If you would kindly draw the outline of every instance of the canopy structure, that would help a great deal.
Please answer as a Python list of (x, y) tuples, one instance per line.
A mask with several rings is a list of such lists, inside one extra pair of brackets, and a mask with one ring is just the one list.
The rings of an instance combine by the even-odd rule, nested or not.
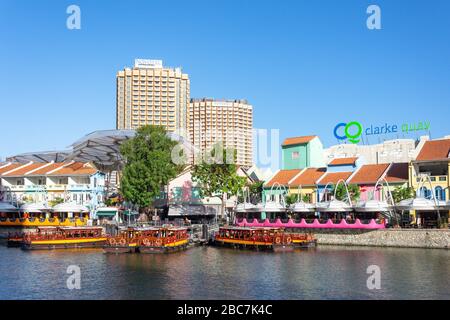
[(332, 201), (320, 202), (317, 206), (317, 210), (320, 212), (349, 212), (353, 210), (353, 207), (345, 202), (337, 200), (330, 200)]
[(63, 162), (71, 152), (70, 148), (69, 150), (53, 151), (33, 152), (25, 153), (9, 157), (6, 160), (10, 162), (14, 162), (25, 163), (30, 162), (30, 161), (39, 163), (42, 162), (46, 163), (47, 162)]
[(18, 208), (11, 204), (12, 203), (6, 202), (0, 202), (0, 212), (17, 212), (18, 210)]
[(62, 203), (53, 207), (52, 211), (57, 212), (65, 213), (66, 212), (78, 213), (81, 212), (89, 212), (89, 209), (85, 206), (72, 203)]
[(46, 203), (40, 202), (42, 203), (28, 203), (24, 204), (20, 207), (20, 211), (24, 212), (37, 213), (41, 213), (42, 211), (46, 211), (51, 209)]
[(367, 201), (359, 201), (355, 206), (355, 211), (358, 212), (387, 212), (393, 209), (393, 207), (386, 202), (385, 201), (375, 200), (369, 200)]
[(118, 209), (113, 207), (101, 207), (96, 210), (96, 216), (99, 217), (113, 217), (117, 215), (118, 211)]
[[(25, 162), (33, 161), (34, 162), (59, 162), (68, 161), (93, 162), (98, 169), (105, 172), (110, 171), (121, 170), (123, 166), (123, 159), (120, 153), (120, 145), (125, 141), (135, 136), (135, 130), (99, 130), (86, 135), (80, 139), (71, 144), (68, 150), (59, 151), (32, 152), (14, 156), (7, 158), (8, 161)], [(192, 154), (198, 150), (194, 147), (190, 142), (180, 135), (173, 133), (168, 133), (168, 136), (173, 140), (181, 143), (184, 150)]]
[(314, 204), (308, 203), (301, 201), (295, 203), (290, 206), (290, 210), (293, 212), (300, 213), (315, 212), (316, 208), (316, 207)]

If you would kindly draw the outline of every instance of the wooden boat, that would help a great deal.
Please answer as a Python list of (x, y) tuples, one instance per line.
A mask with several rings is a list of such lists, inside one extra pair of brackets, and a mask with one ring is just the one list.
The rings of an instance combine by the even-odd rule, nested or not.
[(40, 228), (35, 232), (28, 233), (24, 236), (24, 240), (22, 244), (22, 249), (26, 250), (47, 249), (87, 248), (103, 247), (107, 239), (106, 235), (103, 234), (103, 227), (57, 227), (52, 229), (50, 228), (46, 229)]
[(316, 245), (316, 240), (311, 234), (289, 233), (280, 228), (254, 227), (221, 227), (214, 238), (214, 243), (223, 246), (229, 246), (239, 248), (250, 248), (260, 250), (287, 251), (302, 247), (310, 247)]
[(118, 236), (108, 236), (107, 241), (103, 247), (103, 250), (107, 253), (129, 253), (136, 252), (138, 247), (139, 239), (140, 234), (143, 230), (139, 228), (129, 227), (126, 229), (120, 230)]
[(139, 239), (139, 252), (144, 253), (165, 253), (178, 251), (186, 249), (189, 243), (189, 236), (187, 232), (187, 228), (179, 227), (170, 227), (168, 228), (157, 228), (153, 230), (148, 230), (142, 233), (141, 237)]
[(121, 231), (118, 236), (114, 236), (108, 237), (107, 243), (104, 247), (104, 251), (108, 253), (131, 253), (135, 252), (148, 253), (160, 253), (173, 252), (185, 249), (189, 242), (189, 237), (187, 232), (187, 228), (169, 227), (158, 227), (136, 228), (130, 227), (125, 230)]
[[(23, 245), (25, 236), (28, 234), (24, 232), (17, 232), (15, 233), (8, 233), (7, 246), (10, 247), (20, 247)], [(42, 227), (37, 227), (35, 231), (42, 234), (46, 233), (55, 232), (57, 228), (53, 227), (44, 226)]]

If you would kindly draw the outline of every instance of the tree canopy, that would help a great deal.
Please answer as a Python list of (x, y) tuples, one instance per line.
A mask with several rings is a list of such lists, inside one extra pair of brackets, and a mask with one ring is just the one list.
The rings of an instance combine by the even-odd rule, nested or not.
[(134, 137), (124, 142), (121, 146), (120, 151), (125, 161), (125, 165), (121, 182), (121, 192), (125, 200), (141, 208), (150, 206), (154, 198), (159, 195), (163, 187), (180, 172), (180, 167), (171, 161), (171, 151), (178, 143), (172, 140), (168, 137), (164, 128), (160, 126), (154, 126), (148, 125), (139, 128)]
[(237, 167), (234, 160), (237, 154), (234, 149), (223, 149), (221, 145), (217, 144), (212, 151), (209, 158), (199, 164), (194, 165), (192, 175), (192, 180), (200, 185), (203, 196), (217, 196), (222, 198), (225, 194), (229, 196), (236, 195), (244, 188), (246, 181), (246, 177), (240, 177), (237, 173)]
[[(333, 194), (335, 191), (335, 187), (336, 189), (336, 199), (342, 201), (347, 199), (347, 192), (344, 184), (340, 184), (336, 187), (336, 185), (331, 192)], [(360, 189), (358, 185), (354, 184), (350, 184), (347, 186), (350, 197), (351, 200), (354, 201), (358, 200), (360, 196)]]

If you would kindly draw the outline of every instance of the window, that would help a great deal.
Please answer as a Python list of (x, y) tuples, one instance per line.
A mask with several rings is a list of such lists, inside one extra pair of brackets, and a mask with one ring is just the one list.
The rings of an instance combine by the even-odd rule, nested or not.
[(446, 200), (445, 197), (446, 199), (445, 190), (441, 187), (439, 186), (435, 188), (435, 195), (437, 200), (441, 200), (444, 201)]
[(298, 151), (294, 151), (293, 153), (292, 151), (292, 157), (293, 161), (294, 159), (298, 159), (299, 157), (299, 152)]

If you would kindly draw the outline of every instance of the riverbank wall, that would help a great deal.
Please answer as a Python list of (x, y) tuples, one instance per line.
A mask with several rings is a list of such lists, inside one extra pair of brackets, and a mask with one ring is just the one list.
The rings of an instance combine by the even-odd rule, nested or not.
[[(425, 248), (450, 249), (450, 230), (446, 229), (390, 229), (366, 231), (367, 230), (333, 230), (319, 229), (314, 231), (318, 245), (332, 245), (355, 246), (397, 247), (408, 248)], [(303, 231), (312, 231), (304, 229)]]

